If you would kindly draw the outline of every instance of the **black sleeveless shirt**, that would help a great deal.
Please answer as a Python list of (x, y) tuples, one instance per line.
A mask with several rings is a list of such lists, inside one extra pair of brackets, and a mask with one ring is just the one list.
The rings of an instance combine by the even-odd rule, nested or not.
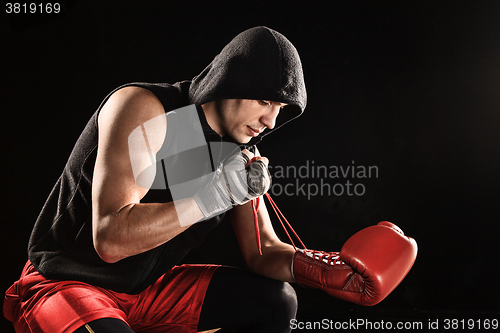
[[(77, 142), (61, 175), (49, 196), (35, 224), (30, 240), (28, 250), (29, 259), (38, 271), (47, 278), (82, 281), (120, 292), (137, 293), (143, 290), (181, 260), (190, 250), (201, 243), (207, 233), (221, 221), (221, 216), (194, 224), (184, 232), (162, 245), (147, 252), (110, 264), (100, 259), (93, 246), (92, 239), (92, 217), (91, 188), (98, 141), (98, 127), (97, 120), (102, 104), (91, 118)], [(300, 58), (296, 49), (283, 35), (266, 27), (255, 27), (241, 33), (228, 43), (206, 68), (192, 80), (173, 84), (152, 84), (138, 83), (130, 84), (148, 89), (154, 93), (161, 102), (166, 112), (193, 104), (197, 105), (198, 113), (206, 142), (220, 142), (221, 137), (209, 127), (200, 106), (207, 102), (225, 99), (245, 99), (274, 101), (288, 104), (279, 112), (274, 129), (267, 129), (258, 137), (253, 138), (247, 145), (252, 147), (265, 136), (302, 114), (307, 102), (307, 97)], [(142, 202), (167, 202), (173, 200), (168, 190), (150, 190)], [(217, 168), (220, 160), (211, 161), (213, 170)], [(225, 141), (232, 141), (228, 138), (221, 139)]]
[[(30, 261), (43, 276), (54, 279), (76, 280), (120, 292), (133, 294), (141, 292), (168, 270), (182, 260), (189, 250), (201, 244), (206, 234), (220, 222), (223, 215), (197, 223), (161, 246), (141, 254), (127, 258), (112, 264), (104, 262), (95, 251), (92, 239), (92, 214), (91, 189), (98, 142), (98, 126), (97, 119), (100, 111), (110, 94), (93, 115), (80, 136), (59, 179), (50, 194), (36, 222), (30, 239), (28, 251)], [(125, 86), (138, 86), (152, 91), (162, 103), (166, 112), (188, 105), (187, 91), (190, 83), (186, 81), (174, 85), (164, 84), (132, 83)], [(170, 202), (172, 198), (169, 190), (151, 189), (140, 202)], [(198, 113), (206, 141), (221, 141), (220, 136), (209, 127), (202, 111), (198, 106)]]

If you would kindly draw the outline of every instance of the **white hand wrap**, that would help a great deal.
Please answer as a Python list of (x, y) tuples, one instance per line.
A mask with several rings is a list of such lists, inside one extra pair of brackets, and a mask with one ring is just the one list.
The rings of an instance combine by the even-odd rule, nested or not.
[(250, 160), (246, 154), (241, 153), (237, 155), (230, 157), (214, 181), (194, 196), (195, 200), (206, 219), (220, 214), (230, 209), (234, 206), (243, 204), (264, 194), (268, 191), (271, 185), (271, 176), (264, 162), (260, 161), (254, 161), (246, 167), (245, 166)]

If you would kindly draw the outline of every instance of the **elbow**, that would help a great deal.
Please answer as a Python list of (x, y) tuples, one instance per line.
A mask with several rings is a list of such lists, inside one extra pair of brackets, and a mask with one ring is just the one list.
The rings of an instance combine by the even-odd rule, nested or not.
[(248, 268), (253, 272), (257, 274), (261, 274), (262, 270), (263, 263), (265, 263), (265, 255), (267, 252), (267, 250), (264, 246), (262, 249), (262, 256), (258, 251), (256, 247), (255, 251), (250, 251), (250, 252), (243, 255), (245, 262)]
[(109, 248), (110, 247), (104, 243), (106, 242), (99, 241), (95, 241), (94, 239), (94, 248), (99, 257), (105, 262), (109, 264), (111, 264), (115, 263), (120, 260)]
[(96, 252), (99, 257), (105, 262), (110, 264), (115, 263), (125, 257), (119, 255), (120, 252), (118, 244), (110, 236), (111, 232), (104, 230), (101, 228), (95, 228), (93, 235), (93, 245)]

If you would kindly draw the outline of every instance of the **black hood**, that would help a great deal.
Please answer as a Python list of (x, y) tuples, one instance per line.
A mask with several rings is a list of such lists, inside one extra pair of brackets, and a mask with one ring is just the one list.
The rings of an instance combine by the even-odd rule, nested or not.
[(288, 39), (281, 34), (266, 27), (255, 27), (239, 34), (228, 44), (224, 48), (204, 70), (192, 80), (189, 92), (190, 102), (199, 105), (212, 101), (224, 99), (245, 99), (274, 101), (288, 104), (279, 114), (273, 130), (266, 129), (259, 137), (253, 139), (249, 144), (255, 144), (264, 136), (291, 120), (299, 116), (304, 110), (306, 106), (307, 98), (301, 62), (297, 51)]

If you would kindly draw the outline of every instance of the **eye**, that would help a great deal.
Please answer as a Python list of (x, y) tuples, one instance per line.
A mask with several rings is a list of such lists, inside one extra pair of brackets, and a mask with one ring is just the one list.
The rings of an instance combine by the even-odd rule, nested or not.
[(262, 100), (257, 101), (259, 102), (259, 104), (266, 106), (268, 106), (272, 103), (268, 102), (270, 101)]

